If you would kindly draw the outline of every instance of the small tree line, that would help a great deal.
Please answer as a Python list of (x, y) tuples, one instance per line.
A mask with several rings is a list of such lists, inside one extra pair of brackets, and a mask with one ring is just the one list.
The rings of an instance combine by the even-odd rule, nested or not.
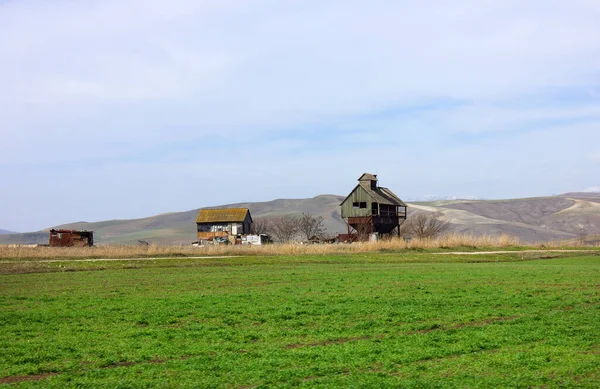
[[(258, 234), (266, 234), (272, 236), (277, 242), (284, 243), (296, 240), (306, 240), (328, 238), (323, 216), (315, 216), (309, 213), (302, 213), (302, 216), (288, 215), (277, 217), (266, 218), (264, 217), (255, 219), (253, 225), (253, 233)], [(439, 237), (448, 232), (451, 226), (450, 222), (444, 219), (441, 213), (418, 211), (409, 215), (407, 219), (401, 226), (401, 236), (423, 239), (431, 239)], [(360, 235), (366, 235), (368, 231), (355, 231)]]
[(451, 226), (450, 222), (444, 219), (442, 214), (438, 212), (427, 212), (419, 211), (408, 216), (406, 220), (401, 226), (401, 235), (406, 237), (408, 236), (423, 239), (430, 239), (438, 237), (449, 231)]
[[(450, 230), (451, 226), (450, 222), (443, 218), (443, 214), (439, 212), (433, 212), (417, 211), (410, 214), (406, 220), (401, 224), (400, 231), (401, 236), (406, 238), (431, 239), (440, 237)], [(366, 240), (371, 231), (371, 224), (365, 221), (365, 223), (354, 225), (354, 233), (362, 240)]]
[(302, 216), (288, 215), (271, 218), (257, 218), (253, 224), (253, 232), (257, 234), (265, 234), (272, 235), (278, 242), (285, 243), (298, 239), (305, 240), (310, 240), (315, 238), (320, 239), (326, 236), (327, 231), (324, 225), (324, 218), (321, 216), (315, 216), (309, 213), (302, 213)]

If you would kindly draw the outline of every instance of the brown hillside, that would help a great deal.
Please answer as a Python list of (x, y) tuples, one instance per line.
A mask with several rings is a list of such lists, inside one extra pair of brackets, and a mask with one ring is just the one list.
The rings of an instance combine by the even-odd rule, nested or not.
[[(588, 193), (570, 193), (558, 196), (507, 200), (495, 200), (463, 201), (459, 200), (409, 204), (409, 213), (421, 211), (441, 213), (452, 225), (453, 231), (477, 236), (506, 234), (519, 237), (523, 242), (539, 242), (575, 239), (585, 235), (600, 234), (600, 194)], [(95, 231), (96, 244), (137, 244), (138, 239), (161, 244), (188, 244), (195, 240), (195, 221), (199, 208), (189, 211), (164, 214), (139, 219), (102, 221), (93, 223), (79, 222), (56, 226), (61, 228), (84, 229)], [(289, 214), (299, 215), (304, 212), (323, 217), (329, 233), (346, 232), (346, 226), (340, 218), (339, 206), (344, 196), (328, 195), (321, 195), (307, 199), (281, 199), (265, 202), (227, 204), (219, 207), (249, 207), (254, 219), (265, 217), (277, 217)], [(0, 235), (0, 243), (45, 243), (47, 239), (47, 232)]]

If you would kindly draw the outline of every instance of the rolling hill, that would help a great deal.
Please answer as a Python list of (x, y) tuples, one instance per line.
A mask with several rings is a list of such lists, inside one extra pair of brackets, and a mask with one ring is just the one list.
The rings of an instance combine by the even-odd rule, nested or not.
[[(95, 231), (94, 238), (96, 244), (136, 244), (138, 240), (144, 240), (152, 243), (165, 244), (188, 244), (195, 240), (196, 232), (195, 222), (199, 209), (163, 214), (140, 219), (120, 220), (114, 220), (90, 223), (82, 222), (71, 223), (52, 227), (57, 228), (91, 230)], [(333, 232), (342, 231), (346, 228), (340, 217), (339, 205), (345, 197), (333, 195), (322, 195), (307, 199), (279, 199), (267, 202), (251, 203), (239, 203), (207, 208), (234, 207), (240, 207), (249, 208), (254, 219), (262, 217), (276, 217), (291, 214), (299, 215), (304, 212), (323, 217), (327, 230)], [(48, 242), (48, 229), (43, 231), (21, 234), (16, 234), (0, 236), (0, 243), (41, 244)]]
[[(576, 192), (555, 196), (532, 198), (500, 200), (451, 200), (431, 202), (417, 202), (409, 204), (409, 212), (435, 212), (441, 214), (452, 223), (452, 231), (475, 235), (495, 235), (506, 234), (517, 236), (524, 242), (541, 242), (572, 239), (587, 235), (600, 234), (600, 193)], [(195, 221), (199, 208), (190, 211), (162, 214), (140, 219), (103, 221), (90, 223), (80, 222), (57, 226), (53, 228), (83, 229), (95, 231), (95, 244), (136, 244), (138, 240), (162, 244), (188, 244), (195, 240)], [(299, 214), (307, 212), (324, 218), (327, 230), (331, 233), (346, 232), (346, 227), (340, 216), (339, 204), (345, 197), (336, 195), (321, 195), (308, 199), (280, 199), (264, 202), (227, 204), (221, 207), (248, 207), (254, 219), (276, 217), (288, 214)], [(48, 235), (45, 230), (31, 233), (0, 235), (0, 243), (47, 243)]]

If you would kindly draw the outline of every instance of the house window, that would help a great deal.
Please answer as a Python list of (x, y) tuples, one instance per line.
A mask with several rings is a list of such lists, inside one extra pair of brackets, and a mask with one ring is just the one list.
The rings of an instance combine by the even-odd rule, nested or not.
[(357, 202), (353, 202), (353, 208), (359, 208), (359, 203)]
[(359, 208), (364, 209), (368, 208), (367, 207), (367, 203), (365, 202), (360, 202), (359, 207)]

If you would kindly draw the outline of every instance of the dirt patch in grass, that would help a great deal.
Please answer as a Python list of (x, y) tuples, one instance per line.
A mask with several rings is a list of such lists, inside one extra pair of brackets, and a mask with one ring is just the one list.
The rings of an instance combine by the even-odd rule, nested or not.
[(455, 325), (450, 328), (453, 329), (468, 327), (477, 327), (506, 321), (510, 321), (515, 320), (521, 317), (522, 316), (509, 316), (507, 317), (502, 317), (490, 318), (485, 320), (473, 322), (459, 324)]
[[(98, 367), (97, 369), (113, 369), (121, 367), (128, 367), (143, 364), (162, 364), (172, 360), (179, 360), (183, 361), (192, 358), (192, 356), (182, 356), (182, 357), (171, 359), (164, 359), (156, 357), (152, 359), (145, 361), (134, 362), (130, 361), (123, 361), (105, 366)], [(0, 378), (0, 384), (10, 384), (28, 381), (33, 381), (42, 380), (52, 376), (56, 376), (62, 373), (52, 372), (54, 373), (47, 373), (18, 376), (9, 376)], [(80, 370), (80, 372), (83, 372), (96, 369), (94, 367), (93, 368)]]
[(128, 367), (136, 365), (145, 364), (162, 364), (171, 361), (175, 361), (179, 360), (181, 361), (188, 360), (194, 356), (183, 356), (175, 358), (169, 359), (160, 358), (156, 356), (150, 360), (134, 362), (130, 361), (123, 361), (102, 367), (101, 368), (105, 369), (109, 369), (121, 367)]
[(287, 349), (293, 349), (301, 347), (311, 347), (326, 346), (336, 344), (343, 344), (349, 342), (363, 340), (368, 340), (373, 337), (367, 336), (362, 336), (360, 337), (352, 337), (335, 339), (318, 342), (307, 344), (291, 344), (286, 346)]
[(34, 381), (46, 379), (46, 378), (57, 375), (59, 373), (43, 373), (41, 374), (30, 375), (20, 376), (12, 376), (4, 377), (0, 378), (0, 384), (7, 384), (18, 383), (26, 381)]
[(122, 362), (117, 362), (117, 363), (102, 367), (108, 369), (122, 367), (127, 367), (135, 365), (137, 363), (124, 361)]
[(435, 331), (444, 331), (463, 328), (470, 327), (479, 327), (491, 324), (507, 321), (516, 320), (522, 316), (510, 316), (508, 317), (499, 317), (486, 319), (481, 321), (477, 321), (457, 324), (449, 327), (435, 326), (431, 328), (427, 329), (412, 331), (408, 332), (407, 335), (422, 334), (426, 334)]
[[(478, 327), (501, 322), (515, 320), (522, 316), (510, 316), (508, 317), (500, 317), (485, 319), (486, 320), (457, 324), (449, 327), (445, 327), (434, 325), (432, 328), (407, 332), (407, 335), (422, 334), (426, 334), (435, 331), (444, 331), (469, 327)], [(293, 349), (303, 347), (310, 347), (327, 346), (337, 344), (343, 344), (349, 342), (364, 340), (370, 340), (374, 338), (380, 339), (386, 337), (383, 335), (376, 336), (370, 336), (350, 337), (327, 340), (319, 342), (304, 344), (291, 344), (284, 347), (287, 349)]]

